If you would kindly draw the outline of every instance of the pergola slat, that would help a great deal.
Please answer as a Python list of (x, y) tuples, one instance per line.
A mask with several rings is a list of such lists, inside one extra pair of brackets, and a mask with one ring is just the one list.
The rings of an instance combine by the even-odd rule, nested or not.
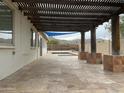
[(24, 14), (24, 15), (28, 17), (28, 18), (38, 30), (42, 31), (46, 30), (45, 31), (49, 30), (50, 31), (56, 30), (61, 31), (75, 31), (87, 31), (91, 29), (91, 26), (95, 26), (95, 27), (101, 24), (106, 21), (107, 21), (114, 15), (120, 14), (120, 13), (124, 12), (124, 2), (121, 2), (121, 0), (12, 0), (19, 8)]
[(92, 18), (90, 17), (95, 18), (100, 18), (98, 17), (102, 18), (100, 17), (104, 18), (103, 17), (111, 16), (107, 14), (108, 15), (96, 15), (98, 14), (94, 15), (80, 15), (76, 14), (78, 15), (74, 14), (76, 15), (63, 14), (53, 14), (55, 13), (51, 14), (43, 14), (39, 13), (41, 14), (37, 13), (24, 13), (25, 16), (34, 16), (35, 17), (40, 16), (38, 17), (43, 16), (48, 16), (55, 17), (53, 16), (62, 17), (77, 17), (88, 18), (88, 17)]
[(53, 16), (55, 17), (47, 16), (29, 16), (28, 19), (31, 20), (50, 20), (50, 21), (54, 20), (55, 22), (55, 20), (64, 21), (70, 21), (68, 20), (72, 21), (76, 21), (74, 20), (79, 21), (85, 21), (98, 20), (103, 20), (105, 18), (100, 17), (102, 18), (95, 18), (97, 17), (94, 18), (86, 16), (80, 17), (61, 17)]
[(20, 10), (25, 11), (29, 11), (34, 12), (34, 10), (38, 12), (38, 11), (42, 11), (40, 12), (44, 11), (48, 11), (61, 12), (65, 11), (68, 12), (76, 12), (89, 13), (110, 13), (110, 14), (114, 12), (113, 10), (108, 11), (104, 10), (99, 10), (97, 9), (93, 11), (88, 9), (84, 9), (84, 11), (82, 8), (78, 9), (75, 9), (71, 8), (73, 9), (63, 8), (59, 8), (59, 10), (56, 8), (46, 7), (48, 8), (40, 7), (20, 7)]
[(86, 5), (95, 6), (93, 5), (100, 6), (114, 6), (118, 7), (123, 6), (123, 3), (121, 3), (121, 0), (115, 0), (117, 1), (113, 0), (115, 1), (111, 0), (113, 1), (109, 0), (111, 1), (107, 0), (109, 1), (103, 0), (92, 0), (94, 1), (85, 0), (81, 1), (83, 0), (75, 0), (77, 1), (73, 0), (12, 0), (13, 2), (17, 2), (28, 3), (26, 2), (31, 3), (44, 3), (57, 4), (63, 4), (76, 5)]
[(69, 20), (61, 20), (63, 21), (55, 20), (31, 20), (32, 22), (37, 23), (93, 23), (102, 22), (99, 20), (100, 21), (95, 20), (97, 21), (93, 20), (90, 21), (89, 19), (88, 21), (84, 20), (79, 21), (77, 20), (73, 21)]
[(46, 27), (48, 28), (37, 28), (38, 31), (78, 31), (76, 30), (81, 31), (85, 31), (83, 32), (90, 30), (87, 28), (88, 29), (83, 29), (77, 28), (79, 29), (75, 28), (77, 29), (73, 28), (52, 28)]

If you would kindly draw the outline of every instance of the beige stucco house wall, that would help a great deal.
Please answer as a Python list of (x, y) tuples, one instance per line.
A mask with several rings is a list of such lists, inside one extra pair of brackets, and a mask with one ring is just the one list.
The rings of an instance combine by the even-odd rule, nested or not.
[[(7, 5), (13, 10), (13, 23), (14, 39), (14, 45), (10, 46), (0, 46), (0, 80), (10, 75), (18, 70), (24, 66), (32, 62), (32, 61), (37, 60), (40, 56), (40, 52), (39, 54), (40, 48), (38, 47), (32, 48), (31, 45), (31, 31), (29, 30), (34, 29), (32, 30), (37, 31), (30, 22), (27, 18), (27, 17), (24, 16), (22, 12), (20, 12), (16, 6), (10, 1), (12, 0), (4, 0)], [(43, 38), (43, 43), (44, 47), (43, 52), (44, 56), (47, 52), (47, 41), (41, 34), (41, 38)]]

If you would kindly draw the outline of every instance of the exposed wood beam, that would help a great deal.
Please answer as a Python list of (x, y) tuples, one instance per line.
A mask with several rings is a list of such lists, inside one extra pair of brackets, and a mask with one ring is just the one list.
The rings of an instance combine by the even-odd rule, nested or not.
[(80, 17), (61, 17), (53, 16), (55, 17), (47, 16), (36, 16), (38, 17), (34, 16), (28, 16), (28, 19), (40, 20), (44, 19), (45, 20), (78, 20), (82, 21), (87, 20), (103, 20), (105, 18), (98, 18), (86, 17), (82, 17), (84, 18)]
[(68, 17), (62, 18), (64, 17), (60, 18), (62, 17), (53, 18), (47, 17), (49, 18), (43, 17), (38, 18), (40, 17), (28, 17), (29, 20), (31, 20), (35, 21), (33, 20), (37, 21), (41, 20), (45, 20), (48, 21), (46, 20), (53, 21), (102, 21), (104, 19), (102, 18), (75, 18), (77, 19), (73, 18), (75, 19)]
[(43, 25), (47, 26), (45, 25), (50, 26), (74, 26), (72, 27), (76, 26), (80, 26), (89, 27), (92, 25), (90, 24), (72, 24), (64, 23), (66, 24), (62, 23), (64, 24), (60, 23), (62, 24), (54, 23), (50, 24), (52, 23), (34, 23), (34, 25), (45, 26)]
[[(33, 24), (38, 30), (45, 31), (88, 31), (90, 28), (91, 30), (91, 25), (94, 25), (95, 27), (110, 19), (113, 15), (117, 15), (123, 12), (124, 12), (124, 3), (123, 3), (119, 0), (12, 0), (13, 2), (17, 2), (16, 3), (19, 8), (24, 14), (26, 16), (30, 19)], [(3, 15), (6, 13), (2, 13)]]
[(62, 17), (80, 17), (84, 18), (82, 17), (86, 18), (90, 17), (95, 18), (101, 18), (102, 16), (102, 18), (110, 16), (109, 14), (105, 15), (104, 14), (102, 15), (103, 14), (99, 15), (98, 14), (92, 15), (87, 15), (81, 14), (83, 15), (73, 14), (60, 14), (50, 13), (52, 14), (48, 13), (49, 14), (45, 13), (46, 14), (40, 13), (24, 13), (25, 16), (38, 16), (36, 17), (41, 16), (48, 16), (55, 17), (53, 16)]
[(99, 21), (64, 21), (66, 20), (60, 21), (58, 21), (54, 20), (56, 21), (43, 20), (35, 21), (37, 20), (31, 20), (32, 23), (37, 23), (38, 24), (43, 23), (47, 23), (60, 24), (98, 24), (98, 22), (101, 22)]
[(85, 32), (89, 30), (90, 29), (71, 29), (67, 28), (65, 29), (59, 28), (61, 29), (53, 28), (37, 28), (38, 31), (77, 31), (75, 32), (79, 31), (77, 32), (84, 31)]
[(76, 28), (78, 29), (72, 28), (37, 28), (38, 32), (39, 30), (44, 31), (81, 31), (85, 32), (91, 30), (89, 29), (84, 29)]
[(11, 0), (14, 2), (28, 3), (44, 3), (57, 4), (64, 4), (68, 5), (66, 4), (71, 5), (84, 5), (97, 6), (112, 6), (119, 7), (124, 5), (124, 3), (117, 2), (119, 3), (113, 2), (99, 1), (100, 0), (96, 1), (77, 1), (71, 0), (73, 1), (65, 0)]
[(100, 10), (96, 9), (85, 9), (81, 8), (77, 9), (73, 8), (69, 9), (64, 7), (63, 8), (59, 8), (58, 10), (58, 8), (46, 7), (47, 8), (41, 7), (19, 7), (19, 9), (24, 11), (27, 10), (25, 11), (30, 11), (34, 12), (34, 10), (37, 11), (42, 11), (40, 12), (45, 11), (59, 12), (75, 12), (80, 13), (78, 12), (82, 13), (80, 12), (85, 13), (110, 13), (110, 14), (114, 12), (115, 11), (109, 10), (111, 11), (107, 10), (104, 10), (104, 8)]
[(65, 28), (68, 29), (90, 29), (90, 27), (78, 26), (51, 26), (45, 25), (43, 26), (35, 25), (36, 28), (55, 28), (62, 29), (60, 28), (65, 29)]

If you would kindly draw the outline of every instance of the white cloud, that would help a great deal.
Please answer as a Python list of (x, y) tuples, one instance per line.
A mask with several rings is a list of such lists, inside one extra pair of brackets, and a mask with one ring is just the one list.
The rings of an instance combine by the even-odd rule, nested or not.
[(80, 37), (80, 33), (73, 33), (75, 34), (70, 34), (58, 36), (54, 36), (54, 38), (64, 40), (71, 40), (76, 39), (80, 39), (81, 35)]

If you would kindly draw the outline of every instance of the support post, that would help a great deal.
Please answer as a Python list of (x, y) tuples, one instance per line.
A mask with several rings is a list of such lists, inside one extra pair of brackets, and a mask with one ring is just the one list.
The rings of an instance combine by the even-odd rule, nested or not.
[(96, 28), (93, 26), (91, 30), (91, 53), (96, 53)]
[(87, 60), (87, 56), (88, 54), (89, 53), (85, 52), (85, 32), (81, 32), (81, 44), (80, 44), (81, 46), (80, 49), (81, 47), (78, 57), (80, 60)]
[(120, 37), (119, 24), (119, 15), (114, 15), (112, 18), (112, 22), (111, 20), (112, 24), (111, 22), (112, 26), (112, 54), (115, 55), (120, 55)]
[(121, 56), (120, 53), (120, 38), (119, 23), (119, 15), (113, 15), (111, 23), (112, 25), (112, 55), (104, 55), (104, 70), (107, 70), (115, 72), (124, 72), (124, 56)]
[(85, 50), (85, 32), (81, 32), (81, 52), (84, 52)]
[(91, 64), (101, 64), (102, 62), (102, 54), (100, 53), (96, 53), (96, 29), (94, 25), (91, 30), (91, 53), (89, 53), (88, 57), (87, 62)]

